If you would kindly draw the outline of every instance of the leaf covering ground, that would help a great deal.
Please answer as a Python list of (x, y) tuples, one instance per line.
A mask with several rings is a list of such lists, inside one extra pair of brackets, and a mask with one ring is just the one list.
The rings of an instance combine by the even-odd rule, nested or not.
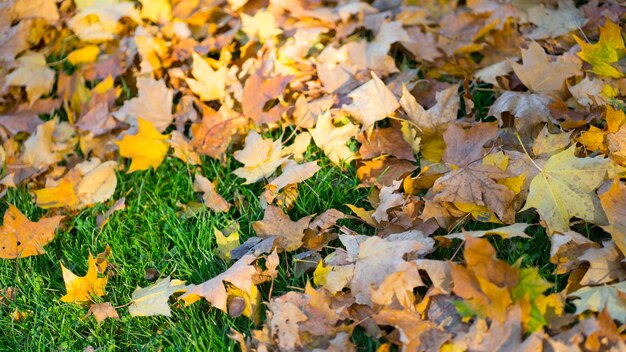
[[(622, 33), (626, 7), (616, 2), (525, 1), (349, 1), (33, 0), (0, 3), (0, 159), (3, 169), (0, 190), (6, 210), (0, 232), (0, 313), (4, 336), (0, 340), (8, 349), (125, 349), (224, 350), (237, 345), (242, 351), (384, 351), (564, 350), (626, 350), (626, 210), (626, 118), (623, 98), (626, 94), (626, 50)], [(40, 331), (40, 339), (27, 339), (33, 329)]]

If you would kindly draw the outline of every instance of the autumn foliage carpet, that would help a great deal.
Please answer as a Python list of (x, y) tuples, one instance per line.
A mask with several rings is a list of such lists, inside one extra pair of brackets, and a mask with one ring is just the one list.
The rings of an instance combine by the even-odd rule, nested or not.
[(626, 116), (626, 48), (623, 37), (626, 7), (616, 1), (379, 0), (366, 2), (301, 0), (11, 0), (0, 3), (0, 190), (3, 219), (0, 229), (0, 350), (85, 351), (149, 350), (186, 351), (626, 351)]

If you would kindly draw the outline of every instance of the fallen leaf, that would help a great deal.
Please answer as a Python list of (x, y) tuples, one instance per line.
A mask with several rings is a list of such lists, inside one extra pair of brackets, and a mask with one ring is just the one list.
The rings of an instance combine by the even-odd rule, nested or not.
[(536, 93), (547, 94), (558, 94), (564, 91), (565, 85), (564, 83), (567, 78), (580, 74), (581, 62), (574, 56), (562, 55), (552, 59), (537, 42), (531, 42), (528, 49), (522, 49), (521, 53), (523, 62), (522, 66), (512, 61), (511, 66), (513, 70), (520, 79), (529, 90)]
[(231, 233), (226, 237), (221, 231), (214, 227), (214, 233), (217, 247), (216, 252), (220, 258), (228, 262), (231, 258), (231, 251), (240, 246), (239, 232), (237, 231)]
[(89, 317), (89, 316), (93, 315), (97, 322), (100, 323), (108, 318), (117, 319), (119, 320), (119, 316), (116, 310), (109, 301), (104, 303), (93, 303), (90, 307), (85, 317)]
[(576, 307), (576, 314), (581, 314), (588, 310), (598, 312), (607, 309), (612, 318), (623, 323), (626, 322), (626, 303), (623, 297), (626, 292), (626, 282), (621, 282), (616, 284), (591, 287), (583, 287), (576, 291), (569, 294), (570, 297), (578, 297), (573, 302)]
[(606, 231), (610, 233), (615, 243), (622, 253), (622, 254), (626, 256), (626, 186), (618, 179), (614, 179), (610, 188), (599, 196), (602, 207), (606, 214), (609, 224), (603, 227)]
[(569, 219), (575, 217), (601, 225), (606, 224), (606, 216), (603, 211), (598, 197), (595, 191), (607, 177), (608, 160), (601, 157), (576, 158), (575, 153), (575, 147), (573, 146), (552, 156), (541, 169), (541, 173), (534, 177), (531, 182), (529, 194), (525, 206), (521, 211), (531, 208), (535, 208), (547, 225), (549, 231), (565, 232), (569, 230)]
[(281, 151), (282, 147), (280, 140), (264, 139), (256, 131), (251, 131), (246, 138), (244, 149), (234, 152), (233, 157), (238, 161), (245, 165), (233, 171), (234, 174), (247, 180), (244, 184), (250, 184), (258, 181), (273, 174), (277, 167), (284, 162)]
[(120, 149), (120, 155), (127, 158), (131, 158), (132, 160), (128, 173), (140, 170), (145, 170), (151, 167), (156, 170), (163, 161), (169, 148), (167, 141), (169, 135), (161, 135), (152, 124), (148, 121), (138, 118), (138, 132), (134, 135), (125, 134), (122, 140), (116, 142)]
[(252, 227), (258, 236), (264, 238), (274, 236), (276, 239), (276, 245), (281, 248), (287, 251), (293, 251), (301, 247), (305, 229), (307, 229), (313, 216), (311, 215), (302, 218), (295, 222), (290, 219), (281, 209), (275, 206), (268, 205), (265, 211), (263, 219), (252, 223)]
[(325, 155), (335, 164), (340, 166), (344, 163), (348, 163), (356, 156), (347, 144), (350, 139), (355, 136), (359, 130), (358, 126), (348, 122), (338, 127), (334, 125), (330, 110), (326, 112), (318, 116), (315, 128), (309, 130), (310, 133), (318, 147), (323, 150)]
[(209, 64), (198, 54), (194, 52), (193, 55), (193, 63), (191, 73), (195, 79), (187, 78), (185, 80), (193, 92), (199, 96), (201, 100), (207, 101), (223, 99), (226, 95), (227, 67), (223, 66), (217, 70), (213, 70)]
[(61, 267), (66, 288), (67, 293), (60, 300), (64, 302), (72, 303), (92, 301), (92, 296), (101, 297), (105, 294), (105, 287), (108, 281), (108, 276), (98, 277), (98, 270), (96, 266), (96, 261), (90, 253), (88, 259), (88, 270), (85, 276), (81, 277), (77, 276), (69, 270), (61, 263)]
[(4, 83), (4, 88), (11, 86), (22, 86), (26, 88), (29, 102), (32, 104), (43, 95), (47, 95), (51, 90), (55, 80), (55, 71), (49, 68), (43, 54), (30, 51), (20, 56), (16, 61), (17, 68), (6, 76)]
[(222, 196), (218, 194), (212, 182), (205, 177), (197, 173), (194, 180), (193, 187), (195, 192), (202, 192), (203, 203), (208, 207), (214, 211), (219, 212), (226, 212), (230, 209), (230, 205)]
[(132, 124), (138, 124), (139, 118), (150, 123), (158, 132), (162, 132), (172, 123), (173, 119), (172, 110), (173, 94), (172, 90), (167, 88), (163, 80), (154, 80), (150, 78), (139, 77), (137, 81), (138, 97), (126, 101), (119, 111), (112, 113), (118, 120)]
[(577, 55), (583, 60), (591, 64), (593, 68), (593, 72), (599, 75), (615, 78), (622, 78), (623, 72), (614, 65), (626, 54), (626, 49), (619, 26), (611, 21), (607, 19), (604, 26), (600, 30), (600, 37), (597, 43), (593, 44), (588, 43), (574, 34), (574, 38), (581, 48), (581, 50)]
[(9, 207), (5, 213), (2, 226), (0, 228), (0, 257), (7, 259), (28, 257), (44, 253), (43, 247), (54, 239), (55, 235), (55, 230), (59, 225), (64, 216), (56, 216), (48, 218), (42, 218), (36, 222), (32, 222), (25, 216), (13, 205), (9, 204)]
[(187, 292), (179, 297), (187, 305), (191, 304), (203, 297), (214, 307), (220, 309), (227, 314), (227, 305), (228, 295), (224, 285), (225, 281), (229, 283), (249, 294), (251, 291), (253, 283), (253, 275), (257, 274), (257, 270), (251, 263), (257, 259), (255, 255), (246, 254), (234, 264), (229, 269), (213, 278), (198, 285), (191, 285), (187, 286)]
[(372, 72), (372, 79), (351, 92), (348, 96), (353, 99), (351, 105), (344, 105), (343, 109), (360, 121), (363, 125), (363, 129), (367, 129), (376, 122), (392, 115), (400, 105), (397, 99), (380, 78), (376, 74)]
[(144, 288), (137, 287), (132, 295), (132, 301), (129, 306), (129, 312), (131, 316), (147, 316), (162, 315), (170, 317), (171, 315), (171, 310), (168, 304), (169, 297), (176, 292), (185, 292), (187, 288), (184, 281), (178, 280), (171, 280), (169, 276), (159, 280), (152, 285)]

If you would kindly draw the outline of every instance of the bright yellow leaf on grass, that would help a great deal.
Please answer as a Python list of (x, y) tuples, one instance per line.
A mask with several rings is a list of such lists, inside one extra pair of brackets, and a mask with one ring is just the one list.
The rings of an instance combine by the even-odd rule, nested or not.
[(611, 77), (617, 79), (623, 77), (623, 73), (613, 65), (626, 55), (626, 48), (621, 33), (620, 27), (608, 19), (604, 26), (600, 30), (600, 37), (598, 42), (594, 44), (587, 43), (582, 39), (574, 35), (574, 38), (581, 48), (581, 51), (577, 54), (580, 58), (592, 65), (594, 74)]
[(108, 279), (108, 275), (101, 278), (98, 277), (98, 270), (96, 264), (96, 259), (89, 253), (88, 264), (88, 269), (87, 274), (83, 277), (78, 277), (68, 269), (61, 263), (62, 271), (67, 293), (61, 299), (61, 301), (70, 303), (77, 302), (84, 302), (92, 300), (92, 295), (100, 297), (104, 295), (105, 293), (104, 287), (106, 286)]
[(151, 123), (138, 117), (138, 132), (134, 135), (125, 135), (121, 141), (116, 142), (120, 149), (120, 155), (127, 158), (131, 158), (132, 162), (128, 171), (130, 173), (139, 170), (145, 170), (152, 166), (156, 170), (163, 161), (169, 148), (167, 141), (170, 135), (161, 135)]
[(75, 50), (67, 56), (67, 60), (73, 65), (95, 62), (97, 58), (100, 51), (97, 45), (88, 45), (80, 49)]

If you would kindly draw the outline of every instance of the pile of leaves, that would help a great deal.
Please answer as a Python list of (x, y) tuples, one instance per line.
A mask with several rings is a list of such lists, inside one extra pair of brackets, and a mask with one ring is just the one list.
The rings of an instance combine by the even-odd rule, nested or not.
[[(41, 254), (55, 236), (55, 229), (82, 209), (104, 202), (112, 206), (97, 222), (105, 227), (110, 216), (123, 216), (124, 199), (113, 200), (119, 173), (157, 169), (166, 157), (178, 158), (191, 165), (200, 165), (205, 158), (224, 160), (229, 152), (242, 165), (233, 172), (243, 184), (263, 183), (264, 218), (252, 224), (255, 234), (241, 245), (236, 227), (215, 230), (219, 256), (232, 264), (224, 273), (194, 285), (167, 276), (127, 297), (131, 316), (171, 315), (171, 306), (182, 307), (203, 299), (226, 314), (249, 317), (259, 327), (246, 335), (232, 332), (244, 351), (291, 350), (355, 351), (351, 336), (357, 327), (374, 338), (384, 338), (383, 352), (396, 345), (402, 350), (625, 350), (624, 327), (626, 320), (626, 183), (626, 117), (622, 98), (626, 95), (626, 51), (622, 31), (626, 8), (617, 2), (596, 0), (576, 5), (573, 1), (437, 0), (412, 1), (224, 0), (14, 0), (0, 4), (0, 62), (2, 195), (10, 188), (27, 187), (47, 215), (34, 223), (10, 204), (0, 231), (0, 255), (5, 261)], [(338, 169), (354, 163), (361, 186), (369, 188), (369, 209), (350, 205), (351, 215), (332, 209), (293, 221), (288, 214), (298, 200), (298, 185), (320, 170), (316, 161), (303, 162), (303, 154), (315, 145)], [(539, 274), (539, 269), (503, 262), (485, 236), (530, 237), (525, 231), (533, 223), (544, 227), (551, 240), (550, 257), (559, 275), (568, 274), (566, 283), (557, 289)], [(60, 300), (85, 305), (106, 294), (111, 247), (88, 259), (89, 271), (81, 278), (62, 266), (67, 292)], [(272, 291), (279, 264), (296, 256), (312, 281), (303, 288), (274, 297)], [(198, 172), (193, 185), (211, 212), (231, 212), (232, 195), (218, 195), (215, 181)], [(461, 238), (464, 249), (447, 260), (427, 259), (428, 254), (451, 245)], [(91, 303), (89, 310), (99, 321), (119, 314), (110, 303)], [(363, 235), (341, 224), (343, 219), (356, 219), (375, 230), (375, 235)], [(493, 223), (494, 231), (462, 231), (467, 222)], [(597, 229), (604, 241), (592, 241), (579, 232), (588, 226)], [(269, 302), (262, 302), (259, 290), (269, 291)], [(15, 294), (11, 287), (3, 289), (3, 296)]]

